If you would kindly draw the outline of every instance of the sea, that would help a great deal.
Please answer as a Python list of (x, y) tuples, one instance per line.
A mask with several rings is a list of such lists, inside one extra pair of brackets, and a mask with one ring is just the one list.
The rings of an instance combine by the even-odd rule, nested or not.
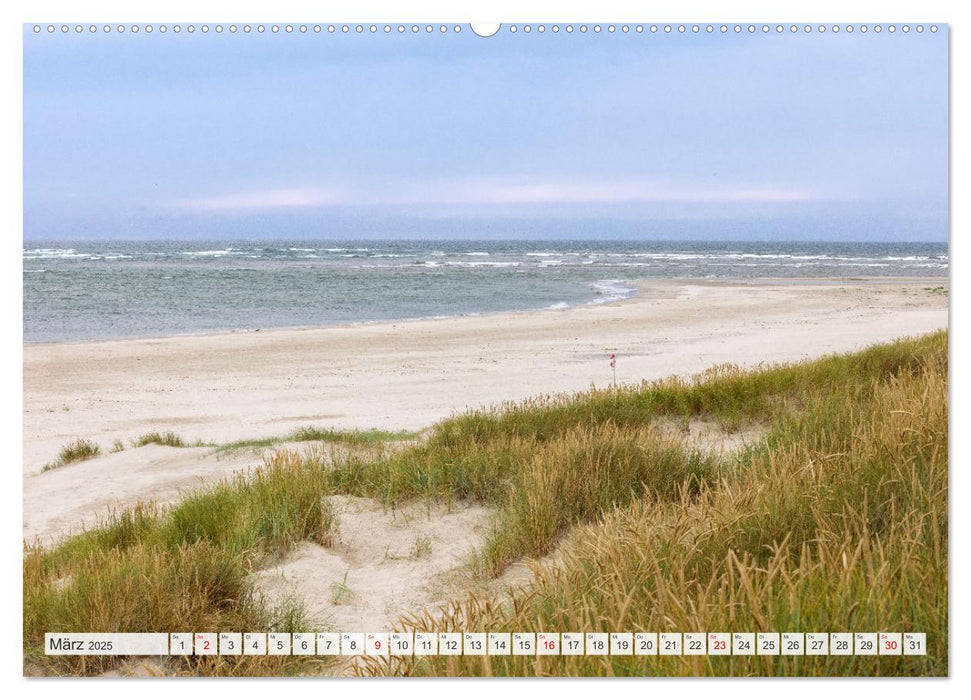
[(28, 241), (23, 246), (23, 328), (25, 344), (147, 337), (482, 314), (512, 310), (552, 309), (617, 301), (635, 295), (634, 280), (661, 278), (762, 279), (921, 277), (947, 276), (949, 263), (947, 243), (575, 241), (220, 241)]

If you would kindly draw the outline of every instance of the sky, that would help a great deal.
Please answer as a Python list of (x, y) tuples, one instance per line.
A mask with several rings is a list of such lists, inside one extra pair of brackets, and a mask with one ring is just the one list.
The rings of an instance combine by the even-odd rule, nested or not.
[(932, 33), (700, 33), (509, 33), (482, 39), (469, 31), (425, 34), (292, 33), (34, 33), (24, 29), (24, 234), (26, 240), (128, 239), (577, 238), (784, 240), (947, 240), (948, 162), (947, 29)]

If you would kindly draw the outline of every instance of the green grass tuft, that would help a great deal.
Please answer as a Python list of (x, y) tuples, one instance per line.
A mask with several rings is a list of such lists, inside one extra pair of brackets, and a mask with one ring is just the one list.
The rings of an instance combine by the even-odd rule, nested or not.
[(397, 441), (413, 440), (417, 437), (418, 433), (407, 431), (388, 431), (376, 429), (363, 430), (343, 430), (325, 429), (311, 426), (296, 429), (288, 435), (288, 441), (319, 441), (331, 443), (341, 443), (354, 446), (365, 446)]
[(101, 453), (101, 449), (97, 444), (81, 438), (79, 438), (63, 446), (59, 453), (57, 459), (43, 466), (42, 471), (48, 471), (54, 469), (73, 463), (90, 459), (97, 456)]
[(259, 450), (269, 448), (286, 442), (321, 442), (346, 445), (352, 447), (363, 447), (380, 446), (386, 443), (415, 440), (421, 433), (408, 431), (386, 431), (377, 429), (361, 430), (337, 430), (309, 426), (296, 429), (284, 436), (240, 440), (217, 446), (217, 452), (221, 453), (238, 451), (246, 449)]
[(181, 437), (172, 432), (161, 433), (157, 432), (150, 432), (139, 437), (132, 442), (133, 447), (140, 447), (151, 444), (155, 444), (173, 447), (185, 447), (186, 444)]

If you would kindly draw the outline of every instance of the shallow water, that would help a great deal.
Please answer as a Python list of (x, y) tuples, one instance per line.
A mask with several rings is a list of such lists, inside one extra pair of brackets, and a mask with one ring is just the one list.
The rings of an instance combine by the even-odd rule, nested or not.
[(945, 243), (808, 243), (516, 241), (270, 241), (132, 242), (34, 241), (23, 244), (24, 341), (29, 343), (165, 335), (260, 328), (333, 324), (546, 308), (609, 302), (633, 295), (632, 280), (648, 278), (761, 278), (939, 276), (948, 275), (948, 249)]

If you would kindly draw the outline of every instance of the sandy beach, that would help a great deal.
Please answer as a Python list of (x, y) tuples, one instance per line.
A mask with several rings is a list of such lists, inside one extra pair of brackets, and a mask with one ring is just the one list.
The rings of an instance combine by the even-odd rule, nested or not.
[(52, 536), (93, 520), (109, 508), (139, 500), (167, 501), (202, 481), (260, 461), (254, 455), (216, 458), (208, 448), (181, 449), (147, 446), (40, 473), (67, 441), (81, 437), (98, 443), (106, 453), (116, 439), (126, 443), (148, 431), (173, 431), (187, 441), (213, 443), (282, 435), (299, 426), (419, 430), (455, 412), (546, 393), (578, 391), (611, 383), (608, 353), (617, 353), (617, 382), (630, 383), (676, 374), (689, 375), (712, 365), (729, 362), (745, 366), (809, 358), (947, 327), (946, 278), (916, 280), (741, 282), (666, 280), (640, 282), (635, 298), (615, 303), (562, 309), (335, 327), (96, 342), (30, 345), (24, 347), (24, 537)]

